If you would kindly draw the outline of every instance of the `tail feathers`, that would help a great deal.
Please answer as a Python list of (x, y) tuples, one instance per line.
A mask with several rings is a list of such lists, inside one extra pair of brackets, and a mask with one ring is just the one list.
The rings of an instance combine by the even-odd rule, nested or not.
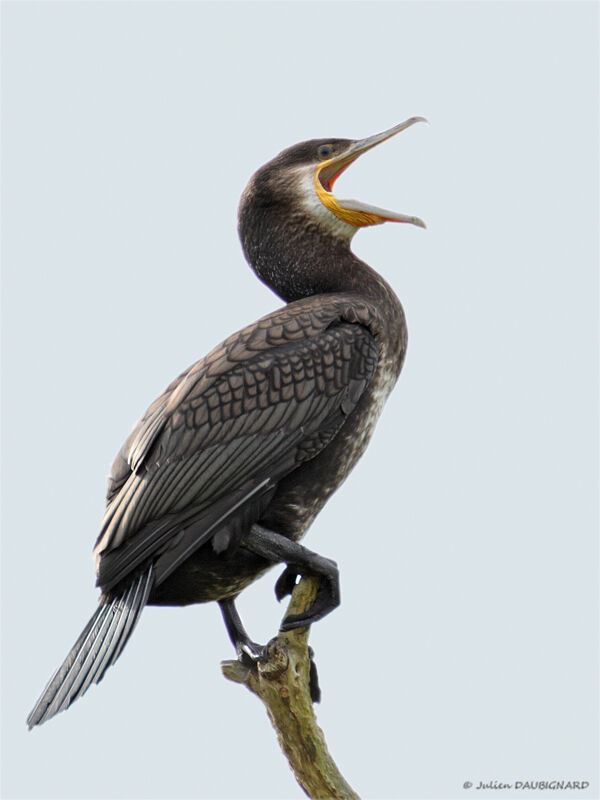
[(27, 719), (29, 729), (44, 722), (67, 708), (77, 699), (84, 694), (92, 683), (99, 683), (108, 667), (115, 663), (131, 634), (147, 601), (153, 582), (153, 566), (138, 577), (122, 595), (98, 607), (63, 663), (53, 676)]

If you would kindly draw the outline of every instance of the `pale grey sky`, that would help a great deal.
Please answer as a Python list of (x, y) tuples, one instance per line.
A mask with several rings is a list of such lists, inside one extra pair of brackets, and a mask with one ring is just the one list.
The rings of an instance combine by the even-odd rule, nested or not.
[[(343, 773), (364, 798), (469, 798), (464, 781), (590, 780), (587, 792), (532, 792), (537, 797), (597, 797), (598, 736), (597, 430), (598, 6), (593, 3), (24, 3), (2, 4), (4, 384), (3, 666), (3, 796), (9, 798), (301, 798), (262, 707), (252, 695), (222, 679), (218, 662), (233, 655), (216, 606), (147, 610), (117, 666), (72, 709), (30, 734), (24, 717), (96, 606), (91, 548), (98, 531), (109, 464), (135, 420), (171, 379), (230, 333), (280, 304), (244, 265), (236, 234), (236, 203), (250, 173), (284, 147), (309, 137), (365, 137), (416, 114), (430, 118), (360, 159), (335, 186), (342, 194), (426, 219), (428, 231), (390, 224), (358, 233), (353, 248), (394, 286), (405, 307), (410, 332), (406, 365), (365, 458), (312, 527), (305, 544), (340, 564), (343, 604), (311, 632), (324, 693), (317, 715)], [(273, 596), (274, 572), (243, 594), (239, 608), (252, 636), (263, 641), (275, 633), (282, 613)], [(476, 796), (523, 797), (527, 791), (479, 791)]]

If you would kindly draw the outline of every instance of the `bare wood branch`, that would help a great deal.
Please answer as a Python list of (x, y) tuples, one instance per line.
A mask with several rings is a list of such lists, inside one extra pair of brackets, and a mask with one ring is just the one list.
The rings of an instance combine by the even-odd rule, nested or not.
[[(342, 776), (328, 750), (323, 733), (317, 724), (309, 689), (310, 660), (308, 650), (309, 628), (302, 628), (280, 634), (268, 643), (265, 656), (255, 667), (249, 667), (236, 660), (221, 662), (223, 675), (230, 680), (243, 684), (261, 699), (276, 731), (281, 748), (286, 756), (298, 782), (308, 796), (314, 800), (333, 798), (337, 800), (361, 800)], [(303, 578), (295, 588), (286, 615), (300, 613), (312, 605), (319, 585), (319, 578)]]

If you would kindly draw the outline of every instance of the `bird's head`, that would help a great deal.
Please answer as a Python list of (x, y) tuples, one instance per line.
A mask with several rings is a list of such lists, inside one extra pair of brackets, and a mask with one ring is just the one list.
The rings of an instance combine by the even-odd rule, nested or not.
[(350, 241), (359, 228), (388, 222), (401, 222), (426, 227), (418, 217), (390, 211), (354, 200), (340, 199), (333, 194), (334, 182), (360, 155), (419, 121), (426, 121), (421, 117), (414, 117), (388, 130), (364, 139), (323, 139), (306, 141), (286, 149), (258, 170), (251, 178), (242, 196), (239, 209), (239, 234), (246, 258), (258, 277), (286, 302), (316, 294), (346, 290), (354, 283), (365, 284), (365, 263), (357, 270), (359, 259), (350, 251)]
[(242, 197), (240, 208), (240, 219), (250, 207), (254, 210), (276, 208), (288, 217), (307, 217), (324, 232), (337, 238), (349, 241), (359, 228), (388, 222), (401, 222), (425, 227), (424, 222), (417, 217), (390, 211), (355, 200), (340, 199), (333, 194), (334, 183), (345, 170), (361, 155), (377, 145), (418, 122), (427, 120), (421, 117), (413, 117), (383, 132), (363, 139), (356, 140), (333, 138), (306, 141), (286, 149), (258, 170), (250, 181)]

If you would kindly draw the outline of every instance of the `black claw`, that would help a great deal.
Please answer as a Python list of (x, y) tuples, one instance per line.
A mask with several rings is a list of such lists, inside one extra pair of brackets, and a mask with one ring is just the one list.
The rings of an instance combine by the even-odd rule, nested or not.
[(239, 643), (236, 648), (238, 660), (248, 666), (254, 666), (264, 655), (267, 648), (249, 640), (243, 643)]
[(295, 566), (288, 565), (280, 576), (276, 582), (274, 589), (276, 597), (279, 602), (287, 595), (291, 595), (294, 589), (299, 572)]
[(317, 703), (321, 701), (321, 690), (319, 684), (317, 668), (314, 659), (314, 652), (312, 647), (308, 647), (308, 652), (310, 661), (309, 674), (309, 686), (310, 696), (313, 703)]
[(295, 628), (308, 626), (321, 619), (338, 606), (340, 602), (339, 587), (337, 580), (324, 577), (321, 582), (313, 605), (305, 611), (299, 614), (288, 615), (283, 621), (280, 627), (281, 632), (289, 631)]

